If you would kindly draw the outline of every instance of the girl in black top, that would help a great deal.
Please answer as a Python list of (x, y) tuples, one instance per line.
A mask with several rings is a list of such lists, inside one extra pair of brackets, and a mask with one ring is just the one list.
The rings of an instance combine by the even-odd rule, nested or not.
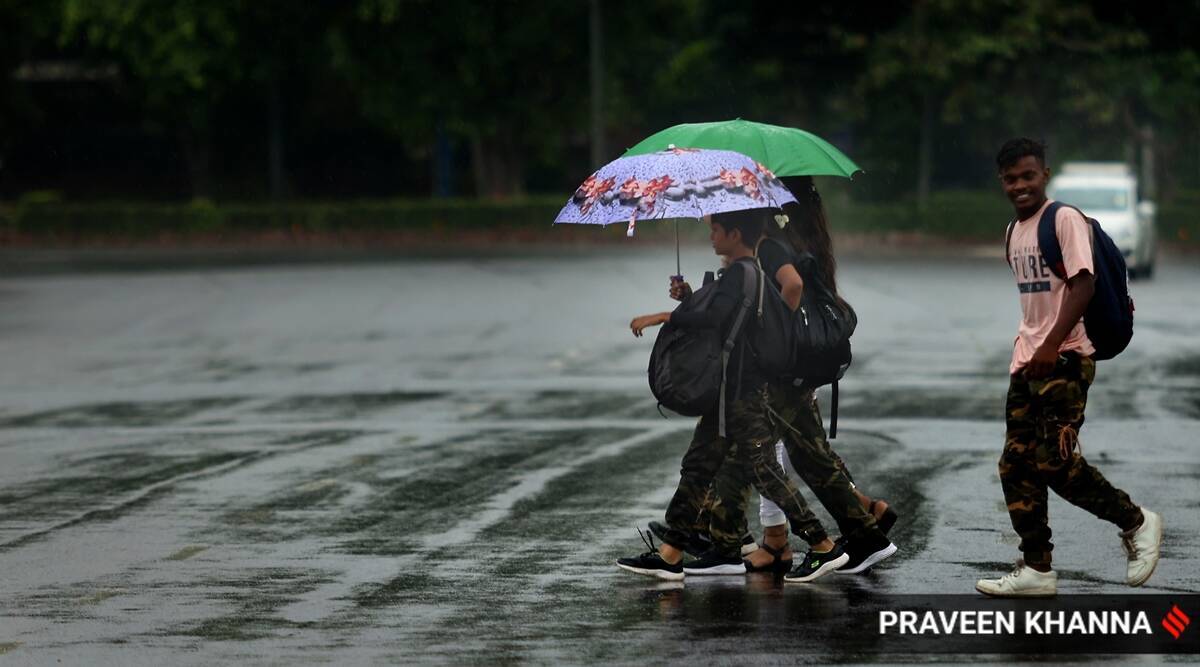
[[(784, 183), (797, 198), (796, 203), (784, 204), (783, 214), (774, 225), (768, 224), (767, 236), (783, 243), (764, 242), (759, 245), (758, 256), (766, 275), (774, 280), (783, 293), (785, 288), (782, 283), (795, 273), (801, 257), (807, 255), (804, 266), (814, 271), (817, 279), (836, 295), (836, 262), (832, 250), (832, 242), (822, 201), (811, 177), (784, 177)], [(779, 552), (779, 548), (787, 543), (787, 529), (778, 521), (782, 514), (769, 499), (761, 499), (760, 517), (764, 526), (764, 545), (769, 548), (748, 555), (747, 562), (754, 568), (770, 567), (776, 559), (788, 560), (788, 551)], [(854, 486), (854, 492), (863, 508), (873, 515), (882, 532), (887, 533), (899, 516), (886, 501), (873, 499)], [(843, 460), (828, 444), (816, 399), (813, 394), (811, 402), (813, 432), (805, 435), (817, 440), (848, 478), (852, 478)], [(779, 446), (781, 462), (788, 462), (781, 442)], [(784, 298), (792, 305), (799, 304), (799, 295), (793, 303), (784, 292)], [(791, 268), (789, 272), (779, 267)]]

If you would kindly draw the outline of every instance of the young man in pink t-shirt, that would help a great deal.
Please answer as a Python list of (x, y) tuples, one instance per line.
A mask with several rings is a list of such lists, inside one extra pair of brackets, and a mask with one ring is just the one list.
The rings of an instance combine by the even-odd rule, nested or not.
[(1008, 260), (1017, 282), (1022, 314), (1009, 369), (1010, 381), (1006, 409), (1006, 442), (998, 468), (1012, 525), (1021, 539), (1022, 556), (1013, 572), (1000, 578), (978, 580), (976, 590), (994, 597), (1048, 597), (1056, 594), (1057, 575), (1051, 568), (1052, 543), (1047, 511), (1048, 487), (1070, 502), (1118, 526), (1128, 559), (1127, 584), (1138, 587), (1150, 577), (1157, 563), (1162, 536), (1162, 517), (1136, 505), (1125, 492), (1115, 487), (1080, 455), (1078, 433), (1084, 421), (1087, 391), (1095, 376), (1094, 347), (1089, 339), (1082, 317), (1095, 289), (1091, 226), (1077, 210), (1063, 205), (1053, 221), (1063, 257), (1060, 279), (1047, 263), (1038, 245), (1038, 223), (1049, 202), (1045, 192), (1050, 173), (1045, 164), (1044, 145), (1028, 139), (1014, 139), (1004, 144), (996, 158), (1001, 184), (1017, 213), (1008, 243)]

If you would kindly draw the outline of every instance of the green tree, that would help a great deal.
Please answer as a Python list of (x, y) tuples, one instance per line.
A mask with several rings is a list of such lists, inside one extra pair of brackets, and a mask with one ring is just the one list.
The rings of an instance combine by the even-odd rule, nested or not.
[(587, 49), (588, 9), (586, 3), (567, 2), (532, 6), (517, 2), (473, 2), (469, 0), (360, 0), (332, 26), (328, 37), (335, 69), (349, 81), (369, 119), (405, 141), (415, 154), (427, 156), (440, 128), (469, 145), (476, 192), (479, 196), (504, 197), (524, 193), (528, 161), (559, 159), (573, 132), (587, 132)]
[(1035, 134), (1047, 139), (1059, 160), (1078, 150), (1083, 157), (1134, 158), (1156, 124), (1181, 122), (1171, 97), (1195, 95), (1196, 77), (1179, 84), (1176, 72), (1187, 71), (1195, 52), (1170, 46), (1157, 54), (1142, 17), (1100, 16), (1095, 4), (1076, 0), (919, 0), (904, 20), (875, 39), (859, 84), (863, 123), (877, 128), (872, 149), (895, 157), (894, 168), (912, 164), (917, 203), (923, 208), (933, 185), (936, 155), (947, 139), (965, 143), (976, 154), (990, 155), (999, 140), (1016, 133)]
[(148, 115), (174, 132), (185, 158), (194, 196), (206, 196), (210, 193), (211, 125), (213, 104), (243, 73), (243, 64), (237, 57), (237, 2), (190, 3), (143, 0), (108, 2), (101, 0), (63, 0), (62, 44), (81, 43), (96, 57), (117, 59), (126, 71), (130, 81), (143, 101)]
[(39, 112), (29, 95), (27, 87), (16, 75), (20, 66), (49, 51), (48, 46), (53, 46), (57, 37), (58, 19), (61, 11), (56, 1), (41, 2), (21, 0), (0, 0), (0, 34), (5, 36), (0, 41), (0, 95), (0, 178), (4, 173), (6, 157), (13, 141), (26, 127), (38, 123)]

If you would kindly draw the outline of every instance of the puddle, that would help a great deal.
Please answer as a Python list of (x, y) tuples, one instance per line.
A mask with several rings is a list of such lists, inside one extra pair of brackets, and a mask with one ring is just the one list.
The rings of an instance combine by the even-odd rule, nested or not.
[[(110, 454), (63, 462), (62, 468), (67, 474), (61, 477), (38, 479), (8, 487), (0, 492), (0, 521), (24, 522), (68, 515), (100, 506), (156, 484), (184, 474), (202, 471), (241, 458), (241, 454), (224, 452), (179, 456), (152, 455), (138, 452)], [(114, 518), (137, 504), (131, 504), (103, 515)]]
[(181, 561), (186, 560), (194, 556), (207, 550), (210, 547), (204, 546), (193, 545), (191, 546), (185, 547), (174, 553), (165, 557), (165, 560), (172, 561)]
[(113, 590), (102, 590), (80, 598), (76, 602), (82, 605), (94, 605), (104, 601), (121, 595), (125, 593), (124, 589), (117, 589)]
[(371, 609), (420, 602), (428, 598), (429, 592), (439, 586), (437, 580), (429, 575), (421, 574), (402, 574), (381, 585), (370, 585), (358, 587), (351, 597), (354, 603), (360, 607)]
[(987, 420), (1004, 420), (1004, 391), (998, 393), (992, 388), (952, 390), (941, 388), (896, 388), (883, 389), (843, 389), (840, 394), (839, 418), (933, 418)]
[(278, 636), (285, 631), (290, 631), (313, 625), (289, 621), (280, 617), (277, 610), (296, 601), (304, 594), (334, 580), (327, 573), (320, 571), (283, 568), (255, 568), (238, 572), (238, 578), (229, 579), (193, 580), (188, 585), (200, 591), (223, 590), (222, 602), (238, 607), (233, 613), (209, 618), (202, 621), (178, 626), (160, 634), (190, 636), (219, 641), (246, 641)]
[(484, 401), (485, 405), (473, 410), (470, 419), (535, 419), (540, 418), (571, 419), (624, 418), (663, 418), (657, 411), (655, 401), (648, 390), (635, 392), (571, 391), (547, 391), (521, 395), (511, 395), (499, 400)]
[(233, 406), (246, 399), (239, 397), (194, 399), (151, 402), (114, 402), (84, 405), (17, 416), (0, 420), (0, 427), (130, 427), (166, 425), (195, 416), (205, 411)]
[[(1181, 356), (1163, 363), (1163, 371), (1166, 375), (1176, 377), (1189, 377), (1200, 378), (1200, 354), (1193, 354), (1191, 355)], [(1189, 328), (1188, 333), (1191, 334), (1195, 331)]]
[(300, 395), (286, 398), (261, 407), (255, 411), (261, 414), (272, 414), (285, 415), (303, 420), (318, 419), (353, 419), (381, 411), (418, 402), (443, 398), (446, 394), (438, 392), (384, 392), (380, 393), (355, 393), (335, 395)]

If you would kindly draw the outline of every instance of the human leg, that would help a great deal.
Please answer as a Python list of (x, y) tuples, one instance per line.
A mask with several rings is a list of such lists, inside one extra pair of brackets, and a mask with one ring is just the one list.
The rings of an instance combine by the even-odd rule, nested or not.
[(1079, 444), (1079, 432), (1085, 417), (1087, 392), (1094, 379), (1095, 364), (1092, 359), (1071, 354), (1060, 357), (1052, 375), (1044, 380), (1029, 383), (1039, 408), (1037, 462), (1038, 470), (1050, 488), (1069, 502), (1118, 527), (1128, 559), (1127, 583), (1137, 586), (1145, 582), (1152, 574), (1157, 564), (1162, 536), (1161, 517), (1136, 505), (1126, 492), (1112, 485), (1101, 472), (1083, 458)]
[(638, 556), (618, 559), (617, 565), (625, 570), (666, 579), (683, 579), (682, 559), (690, 536), (690, 528), (704, 509), (709, 486), (727, 453), (729, 440), (718, 435), (717, 415), (713, 413), (700, 418), (694, 431), (692, 441), (681, 462), (681, 478), (666, 511), (666, 534), (659, 537), (663, 541), (655, 546), (652, 537), (642, 536), (651, 550)]
[(810, 544), (817, 544), (828, 538), (824, 528), (805, 502), (794, 482), (786, 475), (778, 461), (775, 444), (778, 440), (779, 426), (769, 415), (770, 389), (765, 389), (733, 404), (730, 413), (730, 457), (714, 482), (712, 493), (714, 500), (710, 517), (710, 531), (715, 547), (727, 553), (740, 538), (751, 486), (780, 509), (793, 532)]
[(1020, 540), (1019, 549), (1027, 566), (1042, 571), (1049, 571), (1052, 559), (1052, 532), (1048, 523), (1048, 497), (1047, 484), (1038, 469), (1037, 458), (1039, 424), (1038, 415), (1029, 383), (1022, 376), (1013, 375), (1006, 400), (1006, 431), (1004, 447), (999, 463), (999, 475), (1011, 523)]
[(812, 401), (803, 398), (795, 389), (785, 393), (782, 402), (773, 406), (776, 416), (785, 422), (783, 438), (788, 457), (796, 472), (837, 522), (843, 535), (851, 539), (859, 535), (871, 536), (878, 532), (874, 517), (866, 512), (843, 468), (824, 437), (819, 412), (813, 409)]
[(681, 462), (680, 480), (665, 513), (665, 522), (669, 530), (668, 535), (662, 536), (663, 542), (682, 550), (701, 518), (707, 515), (711, 504), (710, 488), (729, 453), (730, 440), (719, 436), (717, 415), (713, 413), (699, 418), (691, 443)]
[(1049, 597), (1055, 595), (1057, 575), (1051, 570), (1051, 532), (1048, 522), (1047, 503), (1048, 499), (1047, 486), (1037, 467), (1038, 428), (1033, 396), (1028, 383), (1020, 375), (1013, 375), (1006, 399), (1006, 431), (1004, 448), (998, 465), (1001, 484), (1012, 526), (1021, 539), (1019, 548), (1023, 555), (1012, 572), (997, 579), (982, 579), (976, 582), (977, 591), (993, 597)]
[(1038, 471), (1054, 491), (1066, 500), (1117, 526), (1124, 532), (1135, 528), (1142, 522), (1142, 513), (1126, 492), (1113, 486), (1101, 472), (1084, 459), (1078, 446), (1079, 431), (1084, 421), (1088, 388), (1094, 379), (1095, 361), (1070, 354), (1061, 358), (1052, 375), (1043, 380), (1029, 382), (1030, 390), (1035, 395), (1039, 411), (1037, 425), (1038, 446), (1036, 457)]

